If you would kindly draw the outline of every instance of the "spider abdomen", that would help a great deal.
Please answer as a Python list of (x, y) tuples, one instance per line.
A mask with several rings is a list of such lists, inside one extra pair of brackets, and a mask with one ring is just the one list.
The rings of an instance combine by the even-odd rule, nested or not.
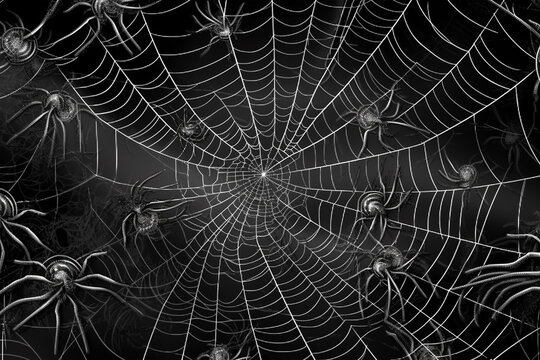
[(149, 234), (156, 230), (159, 224), (159, 217), (157, 213), (150, 211), (142, 211), (144, 212), (137, 213), (135, 217), (135, 228), (138, 233), (145, 235)]
[(373, 111), (370, 106), (365, 106), (359, 110), (356, 119), (360, 127), (365, 130), (369, 130), (373, 129), (381, 124), (380, 116), (377, 112)]
[(378, 215), (385, 215), (384, 201), (384, 197), (382, 193), (378, 191), (369, 191), (364, 194), (361, 198), (361, 211), (362, 215), (368, 217), (372, 217)]
[(470, 164), (466, 164), (466, 165), (461, 166), (458, 170), (460, 181), (460, 187), (465, 188), (472, 186), (476, 181), (478, 174), (478, 172), (475, 166)]
[(25, 39), (25, 35), (28, 31), (21, 27), (14, 27), (5, 31), (1, 39), (1, 47), (2, 51), (6, 56), (9, 62), (16, 65), (21, 65), (33, 59), (37, 52), (38, 45), (35, 37), (30, 37)]
[(403, 255), (400, 250), (393, 246), (387, 246), (378, 253), (374, 259), (372, 263), (372, 270), (374, 274), (381, 278), (385, 277), (384, 276), (384, 272), (388, 270), (394, 270), (398, 268), (402, 265), (404, 260)]

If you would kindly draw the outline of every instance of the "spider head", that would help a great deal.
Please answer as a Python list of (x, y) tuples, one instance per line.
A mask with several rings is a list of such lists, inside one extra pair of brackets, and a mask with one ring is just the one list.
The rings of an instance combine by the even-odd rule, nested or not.
[(516, 145), (520, 140), (522, 135), (516, 132), (515, 132), (513, 128), (509, 128), (504, 132), (503, 139), (505, 145), (509, 147)]
[(78, 276), (80, 270), (80, 266), (72, 259), (65, 258), (61, 258), (52, 262), (47, 268), (47, 273), (46, 277), (57, 285), (61, 285), (65, 290), (68, 293), (72, 292), (74, 288), (73, 282)]
[(105, 19), (105, 14), (112, 18), (117, 17), (121, 13), (123, 9), (117, 6), (117, 3), (123, 0), (93, 0), (93, 11), (96, 17), (101, 20)]
[(194, 136), (197, 129), (197, 124), (193, 123), (187, 123), (186, 125), (181, 127), (180, 130), (181, 134), (186, 137)]
[(459, 185), (463, 188), (467, 188), (473, 185), (476, 181), (478, 174), (477, 170), (474, 165), (470, 164), (466, 164), (466, 165), (461, 166), (458, 170), (460, 181)]
[(364, 130), (371, 130), (382, 124), (379, 111), (377, 107), (368, 105), (369, 106), (364, 106), (360, 108), (360, 109), (357, 113), (356, 120), (359, 126)]
[(45, 104), (45, 108), (52, 108), (54, 114), (57, 119), (65, 123), (70, 121), (77, 116), (77, 104), (73, 98), (66, 94), (62, 92), (52, 92), (47, 98)]
[(209, 359), (212, 360), (229, 360), (230, 358), (228, 347), (225, 345), (221, 345), (221, 344), (214, 347), (212, 348), (209, 355)]
[(403, 265), (404, 257), (400, 250), (393, 246), (388, 246), (377, 253), (373, 260), (371, 267), (374, 274), (380, 278), (385, 278), (385, 270), (394, 270), (398, 268)]
[(159, 217), (157, 213), (152, 211), (148, 210), (136, 213), (135, 218), (135, 228), (137, 232), (144, 235), (149, 234), (156, 230), (159, 224)]
[(17, 212), (17, 208), (15, 200), (12, 195), (8, 192), (2, 189), (0, 189), (0, 218), (9, 218), (15, 216)]
[(231, 29), (228, 25), (224, 24), (220, 24), (218, 25), (214, 25), (213, 30), (214, 33), (218, 36), (220, 40), (228, 40), (230, 37), (232, 33)]
[(384, 205), (384, 196), (381, 192), (377, 191), (370, 191), (363, 194), (361, 198), (361, 214), (366, 217), (373, 217), (379, 215), (385, 215), (386, 211)]
[(1, 38), (1, 49), (11, 64), (16, 65), (21, 65), (26, 63), (33, 59), (37, 52), (38, 47), (36, 38), (33, 36), (25, 39), (25, 34), (29, 32), (27, 29), (20, 27), (13, 27), (5, 31)]

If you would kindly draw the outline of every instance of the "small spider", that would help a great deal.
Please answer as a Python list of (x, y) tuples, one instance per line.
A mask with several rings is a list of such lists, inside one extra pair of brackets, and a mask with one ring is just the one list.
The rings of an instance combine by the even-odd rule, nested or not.
[(205, 140), (207, 136), (208, 128), (204, 126), (204, 124), (193, 116), (189, 117), (186, 113), (186, 109), (184, 108), (183, 116), (177, 128), (177, 134), (179, 138), (194, 143), (201, 142)]
[(79, 103), (76, 100), (63, 90), (55, 91), (51, 91), (41, 88), (29, 88), (45, 96), (40, 100), (34, 100), (23, 107), (7, 120), (8, 124), (18, 118), (28, 110), (34, 107), (41, 107), (41, 113), (22, 129), (10, 138), (7, 142), (8, 144), (27, 131), (45, 117), (45, 124), (42, 136), (38, 144), (38, 148), (42, 145), (49, 131), (49, 127), (53, 128), (52, 142), (50, 152), (50, 160), (54, 153), (54, 140), (58, 131), (56, 127), (59, 127), (61, 132), (63, 149), (63, 156), (65, 160), (66, 144), (66, 130), (65, 126), (75, 119), (79, 130), (79, 147), (82, 148), (81, 137), (81, 126), (80, 113), (84, 112), (94, 116), (92, 112), (84, 108), (81, 108)]
[[(242, 352), (247, 344), (250, 337), (250, 333), (248, 333), (245, 338), (241, 345), (221, 344), (216, 344), (210, 345), (211, 349), (199, 355), (196, 359), (200, 360), (204, 358), (208, 358), (210, 360), (246, 360), (250, 359), (251, 347), (248, 347), (246, 356), (240, 357)], [(239, 348), (235, 355), (231, 357), (231, 350), (236, 347), (240, 347)]]
[[(17, 223), (17, 220), (21, 218), (24, 215), (30, 213), (41, 216), (47, 215), (45, 213), (31, 209), (19, 210), (18, 205), (13, 196), (7, 191), (3, 189), (0, 189), (0, 223), (9, 238), (19, 245), (24, 250), (27, 260), (31, 258), (28, 249), (17, 236), (10, 229), (11, 227), (21, 229), (34, 240), (38, 244), (47, 250), (51, 251), (37, 236), (33, 231), (26, 226)], [(5, 251), (3, 242), (0, 236), (0, 271), (2, 268), (5, 257)]]
[[(494, 282), (488, 289), (479, 296), (475, 309), (474, 320), (478, 326), (478, 319), (481, 305), (486, 306), (487, 301), (494, 292), (500, 291), (493, 303), (493, 308), (497, 309), (492, 316), (493, 319), (513, 302), (519, 298), (540, 290), (540, 286), (538, 286), (538, 263), (534, 260), (540, 258), (540, 252), (534, 251), (529, 251), (514, 261), (507, 263), (502, 263), (488, 264), (471, 268), (464, 273), (471, 274), (483, 271), (488, 271), (477, 276), (464, 285), (454, 287), (453, 290), (461, 290), (476, 286)], [(535, 241), (537, 247), (540, 243), (540, 238), (532, 234), (507, 234), (507, 238), (527, 238)], [(507, 293), (521, 288), (523, 289), (514, 293), (501, 303)], [(525, 265), (529, 268), (527, 269), (516, 269)], [(464, 295), (462, 291), (460, 298), (460, 303)]]
[[(174, 199), (146, 201), (145, 197), (148, 191), (143, 191), (144, 186), (151, 180), (160, 175), (163, 170), (148, 177), (142, 181), (137, 181), (131, 188), (128, 199), (122, 199), (124, 208), (129, 212), (124, 218), (122, 222), (122, 231), (124, 248), (127, 244), (127, 227), (131, 218), (132, 225), (136, 233), (136, 238), (139, 234), (144, 235), (150, 235), (159, 230), (159, 225), (163, 223), (178, 220), (183, 216), (187, 210), (187, 204), (191, 201), (186, 201), (182, 198), (178, 199)], [(160, 218), (159, 213), (177, 209), (182, 208), (178, 213), (170, 217)]]
[(86, 7), (91, 10), (92, 15), (88, 18), (78, 27), (63, 38), (69, 37), (78, 31), (92, 20), (96, 20), (96, 29), (93, 36), (85, 43), (81, 45), (75, 53), (75, 58), (79, 55), (100, 35), (103, 23), (108, 22), (114, 31), (116, 37), (131, 57), (133, 53), (122, 37), (114, 19), (117, 19), (118, 24), (129, 41), (131, 41), (138, 51), (141, 51), (140, 47), (128, 30), (124, 22), (124, 11), (139, 11), (150, 7), (160, 2), (161, 0), (154, 1), (146, 5), (136, 6), (132, 5), (134, 0), (80, 0), (63, 12), (68, 13), (80, 6)]
[[(408, 199), (412, 190), (399, 194), (399, 201), (392, 205), (396, 191), (397, 182), (399, 177), (399, 167), (395, 174), (390, 192), (386, 193), (386, 188), (379, 170), (378, 178), (380, 190), (371, 190), (365, 189), (360, 198), (360, 211), (361, 217), (354, 223), (353, 228), (359, 223), (366, 221), (371, 220), (371, 224), (368, 231), (371, 232), (374, 228), (377, 222), (379, 222), (380, 228), (380, 234), (379, 238), (382, 239), (386, 231), (387, 227), (394, 229), (400, 230), (402, 227), (393, 220), (388, 218), (388, 212), (399, 209)], [(357, 183), (360, 177), (360, 170), (359, 168), (354, 187), (356, 192)]]
[(206, 14), (200, 7), (196, 1), (195, 5), (200, 16), (207, 22), (203, 23), (193, 14), (193, 18), (199, 27), (201, 28), (195, 32), (199, 32), (209, 30), (213, 35), (201, 56), (206, 55), (212, 45), (220, 40), (225, 41), (230, 52), (231, 48), (231, 36), (234, 36), (240, 25), (242, 18), (240, 14), (244, 6), (244, 3), (241, 4), (236, 14), (232, 16), (232, 20), (228, 19), (227, 10), (227, 0), (225, 0), (225, 4), (223, 7), (220, 0), (217, 1), (219, 8), (219, 14), (214, 16), (211, 7), (210, 0), (207, 0), (206, 5)]
[(393, 150), (391, 146), (386, 143), (383, 139), (383, 135), (392, 136), (388, 131), (388, 125), (397, 125), (413, 129), (417, 131), (429, 134), (429, 131), (417, 127), (398, 120), (398, 113), (400, 109), (400, 104), (397, 105), (393, 114), (387, 114), (387, 112), (390, 108), (395, 91), (395, 85), (384, 95), (384, 97), (389, 93), (388, 99), (384, 107), (381, 110), (377, 102), (367, 105), (361, 106), (358, 110), (346, 112), (341, 118), (348, 118), (352, 115), (351, 119), (345, 120), (348, 122), (352, 122), (364, 131), (362, 138), (362, 146), (360, 151), (357, 156), (360, 157), (366, 148), (367, 144), (367, 137), (370, 132), (374, 131), (378, 131), (378, 138), (379, 142), (385, 149), (389, 151)]
[[(375, 276), (379, 281), (385, 281), (387, 286), (386, 294), (387, 296), (384, 318), (385, 322), (389, 317), (393, 288), (399, 298), (401, 305), (402, 319), (405, 320), (405, 311), (403, 299), (400, 289), (395, 280), (396, 275), (400, 275), (411, 280), (416, 288), (426, 298), (428, 297), (411, 274), (407, 272), (409, 267), (418, 256), (418, 252), (408, 260), (399, 249), (392, 245), (383, 246), (379, 244), (380, 250), (376, 253), (359, 249), (354, 250), (354, 256), (356, 256), (356, 264), (355, 273), (345, 280), (356, 279), (359, 293), (359, 303), (362, 316), (363, 314), (362, 296), (367, 300), (370, 293), (369, 286), (371, 279)], [(367, 255), (371, 260), (369, 265), (362, 269), (358, 260), (360, 255)], [(365, 296), (362, 292), (361, 279), (362, 274), (367, 271), (371, 272), (368, 276), (365, 282)], [(424, 274), (427, 270), (425, 263), (418, 263)], [(432, 289), (435, 291), (433, 284)]]
[[(437, 337), (437, 343), (424, 344), (418, 341), (415, 341), (406, 328), (397, 324), (393, 324), (389, 320), (385, 324), (387, 328), (385, 331), (389, 335), (395, 340), (406, 355), (405, 357), (411, 360), (435, 360), (443, 357), (450, 360), (452, 359), (451, 350), (450, 346), (446, 344), (443, 336), (439, 328), (435, 326), (431, 320), (426, 321), (432, 328)], [(416, 347), (415, 344), (419, 344)]]
[(10, 284), (0, 290), (0, 295), (4, 294), (12, 290), (16, 287), (28, 281), (38, 281), (45, 284), (46, 293), (37, 296), (22, 298), (12, 302), (0, 311), (0, 316), (11, 309), (21, 304), (38, 301), (46, 301), (12, 329), (16, 331), (30, 320), (37, 315), (56, 300), (55, 313), (56, 320), (54, 350), (55, 356), (58, 351), (58, 340), (60, 329), (60, 307), (66, 300), (70, 301), (73, 308), (75, 320), (79, 328), (84, 345), (86, 353), (90, 352), (84, 329), (79, 313), (79, 307), (77, 303), (73, 298), (74, 294), (77, 289), (85, 290), (91, 292), (105, 292), (134, 310), (143, 315), (141, 311), (127, 302), (119, 295), (115, 292), (104, 287), (85, 285), (84, 282), (88, 280), (101, 280), (113, 285), (125, 287), (126, 285), (118, 282), (108, 277), (101, 274), (95, 274), (83, 275), (87, 267), (88, 261), (93, 257), (104, 255), (107, 252), (96, 252), (85, 257), (82, 264), (77, 260), (65, 255), (56, 255), (49, 258), (42, 263), (37, 261), (19, 261), (15, 260), (15, 263), (21, 265), (36, 265), (42, 268), (44, 275), (27, 275), (14, 281)]

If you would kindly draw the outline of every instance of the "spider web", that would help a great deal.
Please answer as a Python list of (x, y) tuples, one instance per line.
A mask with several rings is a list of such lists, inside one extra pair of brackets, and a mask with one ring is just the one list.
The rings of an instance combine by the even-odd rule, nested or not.
[[(108, 256), (94, 260), (90, 268), (130, 286), (121, 295), (144, 312), (143, 317), (105, 297), (88, 293), (82, 306), (92, 353), (86, 356), (78, 329), (67, 320), (62, 324), (61, 358), (115, 357), (120, 359), (195, 358), (219, 344), (228, 344), (232, 357), (300, 359), (421, 359), (420, 350), (438, 359), (473, 359), (538, 358), (538, 319), (518, 307), (538, 308), (537, 296), (525, 297), (490, 321), (497, 310), (474, 289), (452, 290), (468, 278), (464, 270), (482, 264), (513, 261), (530, 250), (519, 240), (510, 244), (497, 240), (509, 233), (531, 232), (523, 222), (534, 221), (540, 168), (534, 87), (537, 79), (537, 43), (527, 28), (489, 1), (405, 1), (371, 0), (247, 2), (235, 19), (241, 1), (226, 2), (227, 20), (240, 22), (230, 38), (210, 43), (213, 32), (200, 30), (192, 16), (202, 17), (193, 1), (164, 1), (126, 17), (126, 26), (142, 50), (131, 57), (109, 28), (79, 57), (69, 58), (94, 32), (88, 25), (58, 46), (67, 59), (47, 73), (44, 66), (2, 87), (2, 114), (6, 119), (29, 100), (13, 96), (28, 83), (57, 88), (63, 87), (93, 114), (82, 114), (81, 125), (69, 124), (66, 161), (57, 152), (52, 164), (47, 161), (48, 147), (59, 139), (49, 138), (43, 149), (36, 147), (44, 126), (30, 132), (11, 147), (4, 145), (2, 185), (22, 198), (55, 214), (53, 221), (34, 224), (49, 245), (60, 252), (77, 258), (104, 249)], [(397, 175), (396, 198), (411, 193), (404, 205), (388, 214), (392, 224), (379, 243), (396, 246), (412, 264), (405, 269), (419, 285), (394, 277), (404, 301), (405, 320), (395, 291), (391, 294), (389, 321), (385, 323), (386, 286), (373, 279), (368, 293), (355, 274), (370, 264), (368, 253), (377, 254), (377, 241), (360, 214), (362, 193), (385, 184), (387, 192)], [(126, 247), (122, 247), (122, 215), (116, 199), (125, 197), (138, 180), (160, 173), (144, 186), (149, 198), (160, 201), (189, 200), (187, 215), (162, 225), (156, 234), (145, 236), (131, 232)], [(49, 312), (14, 335), (2, 337), (5, 358), (52, 358), (53, 315)], [(355, 123), (354, 114), (364, 105), (382, 110), (388, 102), (395, 121), (410, 126), (390, 125), (380, 141), (376, 130), (367, 135), (367, 145), (361, 154), (364, 131)], [(441, 173), (456, 177), (461, 164), (477, 164), (478, 180), (470, 189), (446, 181)], [(186, 116), (208, 128), (208, 136), (200, 142), (183, 140), (178, 133)], [(60, 14), (50, 20), (54, 35), (63, 36), (72, 20)], [(515, 1), (515, 12), (521, 19), (535, 19), (539, 8)], [(33, 118), (26, 116), (9, 126), (8, 137)], [(219, 4), (210, 1), (209, 11), (219, 19)], [(0, 75), (5, 78), (20, 70), (10, 66)], [(34, 341), (39, 335), (47, 335), (47, 347)], [(514, 148), (507, 137), (522, 136)], [(15, 8), (13, 1), (4, 1), (2, 9)], [(207, 16), (206, 2), (198, 6)], [(63, 245), (61, 230), (69, 240)], [(479, 326), (474, 323), (479, 308)]]

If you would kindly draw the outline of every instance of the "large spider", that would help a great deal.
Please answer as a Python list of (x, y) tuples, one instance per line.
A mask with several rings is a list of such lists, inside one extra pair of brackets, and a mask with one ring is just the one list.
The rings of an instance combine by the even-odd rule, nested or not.
[[(130, 218), (132, 221), (132, 225), (136, 233), (136, 238), (139, 234), (144, 235), (150, 235), (157, 231), (160, 224), (167, 222), (178, 220), (184, 215), (187, 210), (187, 204), (191, 201), (186, 201), (182, 198), (148, 201), (144, 200), (148, 191), (143, 191), (145, 185), (150, 181), (162, 173), (162, 170), (148, 177), (142, 181), (138, 181), (131, 187), (130, 194), (126, 202), (123, 206), (127, 209), (128, 213), (123, 219), (122, 224), (123, 245), (127, 246), (127, 229)], [(160, 218), (159, 213), (177, 209), (182, 208), (174, 216)]]
[(49, 258), (42, 263), (37, 261), (19, 261), (15, 260), (15, 263), (21, 265), (37, 265), (43, 269), (45, 275), (27, 275), (14, 281), (5, 287), (0, 291), (0, 295), (4, 294), (12, 290), (18, 286), (29, 281), (38, 281), (45, 284), (47, 291), (43, 294), (36, 296), (22, 298), (12, 302), (0, 311), (0, 316), (11, 309), (22, 304), (39, 301), (46, 301), (12, 329), (16, 331), (34, 317), (46, 308), (56, 300), (55, 313), (56, 320), (54, 350), (56, 356), (58, 349), (58, 340), (60, 328), (60, 306), (64, 303), (66, 299), (69, 300), (73, 308), (75, 320), (79, 328), (84, 345), (86, 353), (90, 352), (82, 322), (79, 313), (79, 307), (77, 303), (73, 298), (77, 289), (95, 292), (105, 292), (134, 310), (143, 315), (141, 311), (127, 302), (119, 295), (115, 292), (104, 287), (85, 285), (84, 282), (88, 280), (99, 280), (104, 281), (110, 284), (124, 287), (125, 285), (101, 274), (95, 274), (83, 275), (87, 267), (88, 261), (93, 257), (104, 255), (107, 252), (96, 252), (85, 257), (82, 264), (77, 260), (65, 255), (56, 255)]
[(360, 151), (357, 156), (360, 157), (364, 151), (367, 145), (367, 137), (370, 132), (377, 131), (379, 143), (387, 150), (390, 151), (394, 149), (383, 140), (383, 135), (392, 136), (388, 131), (388, 125), (397, 125), (413, 129), (417, 131), (429, 134), (429, 131), (401, 121), (396, 121), (400, 118), (397, 116), (400, 109), (400, 104), (397, 105), (395, 111), (391, 114), (386, 114), (391, 106), (393, 97), (395, 92), (395, 84), (383, 97), (388, 96), (388, 99), (384, 107), (381, 110), (377, 102), (367, 105), (363, 105), (357, 110), (346, 112), (341, 118), (349, 118), (352, 114), (352, 118), (345, 120), (348, 122), (352, 122), (364, 131), (362, 138), (362, 146)]
[[(399, 195), (399, 201), (392, 205), (396, 191), (396, 187), (399, 175), (399, 167), (395, 175), (390, 192), (386, 193), (386, 187), (384, 183), (379, 168), (378, 178), (380, 190), (373, 190), (365, 189), (360, 198), (360, 211), (361, 217), (354, 223), (353, 229), (357, 223), (370, 220), (371, 224), (369, 228), (369, 233), (373, 230), (377, 222), (379, 222), (380, 230), (380, 234), (379, 238), (382, 239), (385, 233), (387, 227), (394, 229), (400, 230), (402, 227), (393, 220), (388, 218), (388, 213), (401, 207), (407, 200), (412, 190)], [(360, 177), (360, 168), (357, 174), (357, 178), (354, 185), (355, 191)]]
[(193, 116), (187, 116), (185, 107), (184, 112), (179, 124), (177, 128), (177, 134), (179, 138), (194, 143), (200, 142), (205, 140), (207, 136), (208, 128), (199, 120)]
[(397, 324), (394, 324), (389, 321), (385, 323), (387, 329), (385, 330), (387, 334), (394, 338), (399, 346), (405, 353), (407, 358), (411, 360), (435, 360), (441, 358), (445, 358), (451, 360), (452, 358), (450, 346), (446, 344), (443, 336), (439, 328), (435, 326), (430, 319), (426, 322), (432, 327), (433, 331), (437, 336), (437, 342), (435, 343), (424, 344), (418, 341), (415, 341), (413, 338), (404, 327)]
[[(150, 7), (160, 2), (161, 0), (154, 1), (146, 5), (136, 6), (131, 4), (136, 0), (81, 0), (63, 12), (68, 13), (79, 6), (88, 7), (93, 14), (88, 18), (78, 27), (63, 38), (73, 35), (92, 20), (96, 20), (96, 28), (92, 37), (82, 45), (78, 49), (75, 54), (76, 57), (82, 53), (96, 38), (100, 35), (103, 23), (107, 22), (111, 25), (116, 37), (129, 54), (133, 56), (131, 49), (127, 46), (126, 41), (131, 41), (137, 50), (140, 51), (140, 47), (128, 30), (124, 23), (124, 11), (139, 11)], [(115, 22), (115, 18), (122, 31), (127, 38), (127, 40), (124, 40)]]
[[(212, 45), (220, 40), (225, 41), (230, 52), (231, 48), (231, 36), (234, 36), (240, 25), (242, 18), (240, 14), (244, 6), (244, 3), (241, 4), (235, 15), (231, 16), (226, 14), (227, 8), (227, 0), (225, 0), (225, 4), (223, 7), (220, 0), (217, 1), (219, 8), (219, 13), (216, 15), (213, 14), (210, 4), (210, 0), (206, 0), (206, 13), (200, 8), (197, 2), (195, 4), (200, 16), (207, 22), (203, 23), (193, 14), (193, 18), (199, 27), (201, 28), (195, 32), (199, 32), (209, 30), (213, 35), (209, 43), (204, 51), (201, 55), (202, 56), (206, 55)], [(232, 20), (229, 20), (228, 17), (232, 17)]]
[[(481, 305), (486, 306), (487, 301), (491, 295), (497, 291), (499, 292), (493, 303), (493, 308), (497, 309), (492, 316), (493, 319), (513, 302), (519, 298), (540, 290), (540, 286), (538, 286), (538, 264), (534, 259), (540, 258), (540, 252), (536, 251), (530, 251), (522, 255), (520, 255), (517, 260), (507, 263), (502, 263), (488, 264), (471, 268), (464, 273), (471, 274), (483, 271), (488, 271), (477, 276), (464, 285), (454, 287), (453, 290), (461, 290), (479, 285), (493, 283), (486, 291), (481, 293), (475, 306), (474, 319), (477, 325)], [(534, 249), (540, 244), (540, 238), (532, 234), (507, 234), (507, 238), (525, 238), (533, 240), (536, 242)], [(502, 302), (507, 293), (512, 294), (504, 302)], [(511, 293), (521, 288), (523, 288), (515, 293)], [(463, 292), (460, 297), (460, 303), (463, 296)], [(523, 269), (524, 264), (527, 268)]]
[[(210, 345), (211, 349), (199, 355), (195, 360), (200, 360), (204, 358), (208, 358), (210, 360), (246, 360), (250, 359), (251, 347), (248, 347), (246, 356), (241, 356), (241, 354), (248, 342), (250, 337), (250, 333), (248, 333), (243, 341), (240, 345), (236, 344), (236, 345), (230, 343), (228, 344), (216, 344)], [(231, 357), (231, 353), (230, 351), (237, 347), (239, 348), (235, 355)]]
[[(355, 250), (356, 262), (355, 274), (345, 280), (356, 279), (359, 293), (359, 303), (362, 316), (363, 314), (362, 296), (367, 299), (370, 293), (369, 286), (371, 279), (375, 276), (379, 281), (385, 281), (387, 286), (386, 294), (387, 296), (384, 318), (385, 322), (389, 318), (392, 295), (392, 288), (396, 292), (401, 304), (402, 319), (405, 320), (405, 310), (403, 298), (400, 289), (395, 280), (396, 275), (400, 275), (411, 280), (416, 288), (426, 298), (428, 297), (421, 288), (416, 280), (407, 272), (409, 267), (418, 256), (419, 251), (408, 260), (399, 249), (392, 245), (377, 245), (382, 248), (377, 252), (367, 251), (361, 249)], [(369, 265), (361, 270), (358, 259), (360, 255), (368, 255), (371, 260)], [(370, 272), (365, 282), (365, 294), (363, 296), (361, 282), (362, 274), (368, 271)], [(421, 263), (419, 265), (425, 274), (426, 270), (425, 264)], [(435, 291), (434, 285), (431, 285), (434, 291)], [(430, 285), (433, 282), (429, 281)]]
[(85, 112), (93, 116), (92, 112), (84, 108), (81, 108), (79, 103), (76, 100), (63, 90), (55, 91), (51, 91), (41, 88), (31, 88), (28, 90), (33, 90), (45, 95), (41, 100), (34, 100), (23, 107), (7, 120), (8, 124), (18, 118), (28, 110), (34, 107), (40, 107), (42, 112), (21, 130), (11, 137), (7, 142), (8, 144), (27, 131), (46, 116), (45, 125), (42, 136), (38, 144), (38, 148), (42, 145), (51, 126), (53, 130), (52, 142), (50, 152), (50, 158), (52, 158), (54, 151), (54, 143), (58, 126), (61, 132), (63, 148), (63, 156), (65, 159), (66, 143), (66, 130), (65, 125), (76, 119), (79, 131), (79, 147), (82, 147), (81, 138), (81, 122), (79, 114)]
[[(13, 196), (7, 191), (3, 189), (0, 189), (0, 224), (10, 239), (19, 245), (24, 251), (27, 258), (31, 258), (28, 249), (24, 244), (17, 236), (17, 235), (10, 230), (11, 227), (21, 229), (28, 235), (38, 244), (47, 250), (51, 251), (37, 236), (33, 231), (26, 226), (17, 223), (17, 220), (21, 218), (24, 215), (30, 213), (42, 216), (46, 215), (46, 213), (31, 209), (19, 210), (18, 205)], [(1, 271), (5, 258), (5, 251), (2, 238), (0, 236), (0, 269)]]

